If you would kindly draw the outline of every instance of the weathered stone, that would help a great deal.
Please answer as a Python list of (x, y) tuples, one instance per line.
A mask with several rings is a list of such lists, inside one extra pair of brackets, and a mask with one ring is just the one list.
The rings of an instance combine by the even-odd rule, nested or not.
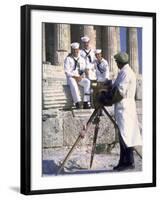
[(137, 28), (133, 27), (129, 27), (128, 29), (127, 27), (127, 51), (129, 55), (129, 63), (132, 68), (137, 75), (139, 72), (139, 68), (138, 53), (138, 43)]
[(64, 59), (68, 54), (68, 53), (70, 50), (70, 41), (71, 43), (70, 36), (70, 25), (68, 24), (55, 24), (54, 27), (54, 54), (53, 52), (54, 60), (54, 64), (57, 65), (63, 65), (64, 61)]
[(63, 134), (62, 123), (62, 119), (57, 117), (55, 118), (49, 118), (45, 121), (43, 121), (43, 125), (42, 129), (43, 131), (43, 147), (48, 147), (46, 148), (53, 147), (62, 146), (63, 144)]
[[(91, 147), (91, 145), (89, 146), (81, 147), (74, 149), (74, 150), (69, 158), (65, 164), (65, 165), (60, 174), (70, 175), (76, 174), (80, 174), (101, 173), (113, 173), (112, 171), (113, 167), (117, 165), (119, 160), (119, 146), (117, 143), (115, 147), (110, 154), (106, 153), (102, 153), (96, 154), (95, 152), (92, 167), (90, 170)], [(70, 149), (64, 148), (51, 148), (47, 149), (43, 149), (42, 154), (43, 154), (42, 171), (43, 176), (55, 176), (60, 168), (61, 164), (68, 153)], [(142, 169), (142, 160), (138, 155), (137, 153), (134, 153), (135, 165), (135, 169), (126, 170), (124, 173), (127, 172), (141, 171)], [(143, 153), (141, 149), (136, 147), (136, 148), (139, 154)]]
[(102, 41), (103, 39), (102, 45), (104, 57), (108, 61), (110, 69), (110, 76), (111, 78), (115, 78), (117, 76), (118, 70), (117, 65), (114, 59), (114, 55), (118, 52), (119, 52), (120, 48), (120, 40), (119, 27), (107, 27), (107, 26), (102, 28)]
[(48, 110), (43, 110), (42, 114), (43, 112), (43, 115), (47, 115), (49, 119), (50, 118), (55, 118), (58, 114), (58, 109), (46, 109)]
[[(83, 116), (83, 118), (78, 116), (79, 117), (73, 117), (69, 111), (64, 117), (64, 122), (63, 126), (64, 130), (64, 146), (72, 146), (76, 140), (79, 134), (82, 130), (83, 129), (83, 125), (86, 125), (87, 121), (88, 121), (90, 116), (87, 117)], [(115, 138), (115, 134), (114, 127), (111, 123), (109, 119), (105, 116), (104, 116), (100, 118), (99, 129), (97, 141), (97, 143), (104, 143), (109, 144), (113, 142)], [(89, 127), (84, 139), (81, 140), (80, 145), (92, 144), (93, 140), (94, 133), (95, 127), (95, 123)]]
[(46, 31), (45, 30), (45, 23), (42, 23), (42, 60), (44, 64), (46, 61), (46, 48), (45, 35)]
[(136, 90), (136, 100), (142, 100), (142, 77), (140, 76), (137, 77)]

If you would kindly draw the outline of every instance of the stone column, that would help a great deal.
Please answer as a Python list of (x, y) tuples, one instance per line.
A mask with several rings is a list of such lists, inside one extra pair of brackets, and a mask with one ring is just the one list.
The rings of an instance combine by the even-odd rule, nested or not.
[(115, 27), (116, 34), (117, 42), (117, 52), (120, 52), (121, 51), (120, 42), (120, 27)]
[(129, 55), (129, 63), (132, 68), (137, 75), (139, 73), (139, 69), (138, 54), (138, 43), (137, 32), (137, 28), (131, 27), (133, 28), (127, 28), (127, 51)]
[(102, 45), (104, 58), (107, 59), (108, 63), (109, 63), (110, 71), (111, 78), (113, 78), (117, 76), (118, 69), (116, 63), (114, 59), (114, 55), (120, 50), (119, 28), (117, 27), (103, 27), (102, 34)]
[[(90, 44), (91, 48), (96, 48), (96, 31), (94, 27), (95, 26), (83, 25), (71, 25), (71, 42), (79, 42), (81, 44), (81, 38), (81, 37), (86, 36), (88, 36), (90, 39)], [(81, 45), (80, 49), (83, 46)]]
[(54, 24), (50, 23), (46, 23), (45, 26), (45, 37), (46, 53), (46, 62), (49, 63), (53, 64), (54, 60), (53, 56), (54, 48), (53, 49), (54, 45), (54, 34), (53, 36), (54, 30)]
[(96, 48), (98, 49), (102, 49), (102, 26), (95, 26), (96, 34)]
[(46, 61), (46, 48), (45, 35), (45, 23), (42, 23), (42, 62), (45, 63)]
[(84, 25), (83, 35), (81, 36), (88, 36), (90, 39), (90, 44), (91, 48), (96, 48), (96, 32), (94, 28), (94, 26), (92, 26)]
[(138, 51), (138, 39), (137, 28), (133, 27), (129, 28), (127, 28), (127, 51), (129, 55), (129, 63), (131, 67), (136, 74), (137, 79), (136, 90), (136, 100), (141, 101), (142, 101), (142, 77), (139, 73), (139, 68)]
[(63, 65), (64, 61), (64, 59), (70, 51), (70, 42), (71, 44), (70, 35), (70, 25), (66, 24), (55, 24), (54, 27), (54, 35), (53, 33), (54, 39), (54, 53), (53, 51), (54, 63), (52, 64), (57, 65)]

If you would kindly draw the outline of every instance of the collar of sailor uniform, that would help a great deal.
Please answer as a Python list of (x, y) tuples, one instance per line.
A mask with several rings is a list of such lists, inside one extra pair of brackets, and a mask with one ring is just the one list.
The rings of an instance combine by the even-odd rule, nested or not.
[(101, 64), (103, 62), (103, 58), (101, 58), (101, 60), (96, 59), (97, 64)]
[(91, 50), (90, 46), (88, 49), (83, 48), (84, 51), (88, 53), (88, 52), (92, 51)]
[(81, 55), (76, 56), (78, 57), (72, 56), (74, 60), (79, 60), (80, 56)]

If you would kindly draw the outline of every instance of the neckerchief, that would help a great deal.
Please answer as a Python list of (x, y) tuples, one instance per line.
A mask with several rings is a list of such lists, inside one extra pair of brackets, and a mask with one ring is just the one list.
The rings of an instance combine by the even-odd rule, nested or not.
[(88, 57), (90, 64), (92, 62), (91, 57), (89, 54), (90, 54), (91, 50), (91, 48), (88, 52), (84, 49), (82, 50), (86, 53), (86, 57)]
[(105, 69), (102, 69), (100, 65), (101, 65), (101, 62), (97, 61), (97, 67), (100, 72), (100, 73), (104, 73), (105, 71)]

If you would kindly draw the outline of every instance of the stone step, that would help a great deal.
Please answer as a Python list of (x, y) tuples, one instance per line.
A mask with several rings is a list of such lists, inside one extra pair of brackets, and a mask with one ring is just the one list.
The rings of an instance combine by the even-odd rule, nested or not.
[(43, 90), (50, 90), (54, 89), (52, 90), (59, 89), (64, 89), (62, 90), (67, 89), (69, 89), (69, 86), (67, 85), (58, 85), (48, 86), (49, 85), (45, 86), (44, 85)]
[(59, 83), (55, 82), (46, 82), (45, 85), (49, 87), (60, 86), (67, 86), (67, 82), (63, 82), (65, 81), (61, 82), (57, 82)]
[(48, 92), (50, 93), (44, 93), (44, 97), (48, 98), (49, 97), (54, 97), (52, 98), (57, 97), (62, 97), (67, 98), (65, 94), (61, 92), (56, 93), (52, 92)]
[(55, 95), (53, 94), (57, 95), (61, 95), (59, 94), (66, 95), (64, 94), (68, 91), (62, 90), (45, 90), (44, 89), (43, 94), (52, 94)]
[(84, 118), (82, 117), (87, 117), (91, 115), (93, 113), (94, 109), (80, 109), (76, 110), (77, 109), (73, 110), (73, 113), (74, 117), (81, 117)]
[(66, 99), (71, 98), (71, 93), (69, 92), (64, 91), (66, 92), (57, 92), (51, 91), (53, 92), (47, 92), (43, 93), (43, 98), (48, 98), (52, 97), (53, 98), (60, 97), (61, 98), (62, 97)]
[(57, 102), (55, 103), (59, 102), (63, 102), (67, 103), (68, 102), (72, 102), (72, 99), (70, 98), (60, 98), (62, 99), (54, 98), (46, 98), (48, 99), (44, 98), (43, 101), (44, 99), (44, 104), (53, 102), (53, 103)]
[(69, 101), (63, 99), (61, 100), (57, 100), (53, 99), (55, 100), (45, 101), (44, 103), (45, 105), (54, 104), (52, 105), (57, 104), (65, 104)]
[(71, 109), (72, 105), (68, 104), (62, 105), (64, 104), (53, 104), (55, 105), (52, 104), (50, 105), (44, 105), (44, 109), (53, 109), (51, 108), (56, 109)]
[(47, 104), (63, 104), (72, 103), (72, 100), (70, 99), (59, 99), (61, 100), (55, 99), (51, 99), (49, 100), (45, 100), (44, 102), (45, 106)]
[(59, 111), (58, 109), (47, 109), (49, 110), (44, 110), (42, 111), (43, 115), (46, 115), (50, 117), (57, 116)]
[[(66, 86), (63, 86), (63, 85), (53, 85), (53, 86), (45, 86), (45, 87), (43, 87), (43, 90), (45, 90), (46, 89), (47, 90), (47, 89), (64, 89), (64, 88), (67, 88)], [(68, 88), (69, 88), (69, 87)]]

